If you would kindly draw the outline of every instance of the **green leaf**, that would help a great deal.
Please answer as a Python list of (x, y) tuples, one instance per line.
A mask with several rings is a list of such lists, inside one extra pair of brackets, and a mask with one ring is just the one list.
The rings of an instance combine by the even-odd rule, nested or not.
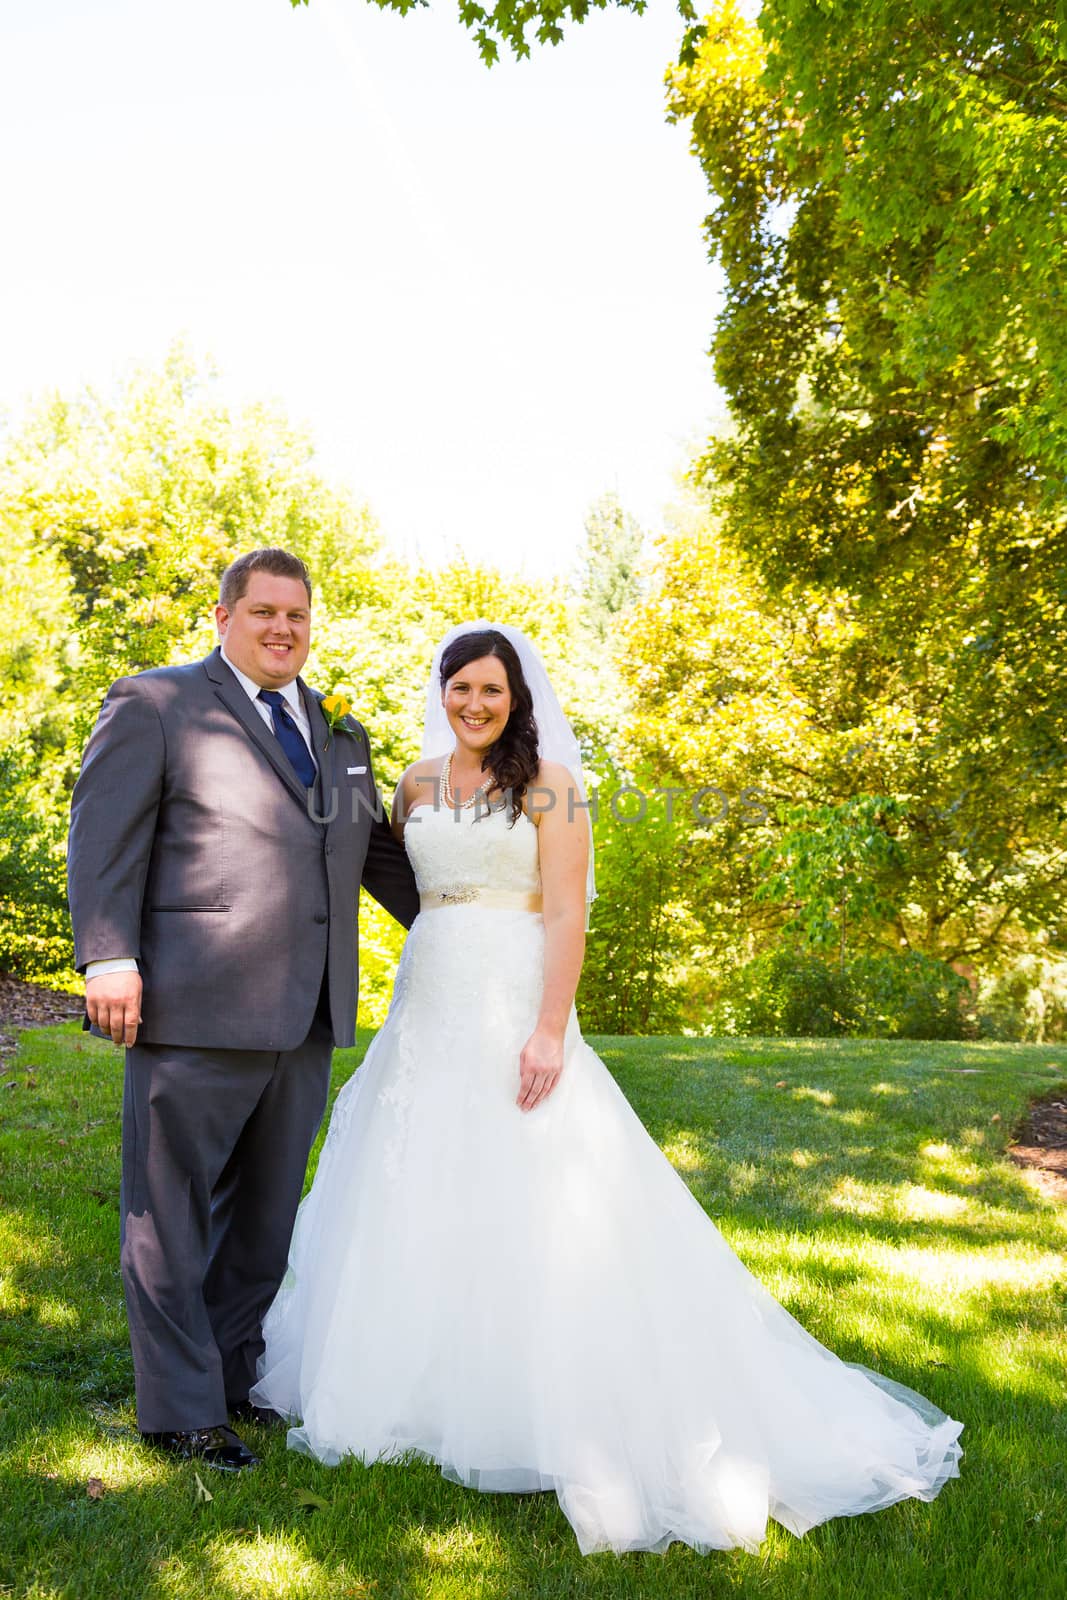
[(306, 1488), (299, 1488), (294, 1491), (293, 1498), (295, 1503), (310, 1510), (329, 1509), (330, 1502)]

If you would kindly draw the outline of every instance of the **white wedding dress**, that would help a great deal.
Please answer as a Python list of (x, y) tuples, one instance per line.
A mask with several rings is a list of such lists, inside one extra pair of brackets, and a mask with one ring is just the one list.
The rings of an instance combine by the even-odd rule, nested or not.
[(348, 1453), (370, 1462), (417, 1451), (461, 1484), (492, 1491), (554, 1490), (583, 1551), (663, 1550), (675, 1539), (702, 1550), (759, 1546), (769, 1515), (797, 1534), (830, 1517), (869, 1512), (910, 1496), (929, 1501), (959, 1469), (961, 1426), (915, 1392), (836, 1356), (819, 1344), (744, 1267), (652, 1140), (570, 1015), (561, 1082), (530, 1114), (516, 1107), (519, 1055), (538, 1017), (544, 946), (543, 918), (522, 905), (539, 890), (537, 829), (527, 817), (419, 806), (404, 836), (423, 894), (458, 897), (419, 914), (403, 949), (389, 1016), (337, 1100), (314, 1183), (298, 1214), (286, 1279), (265, 1321), (266, 1348), (252, 1399), (302, 1423), (289, 1431), (289, 1445), (332, 1465)]

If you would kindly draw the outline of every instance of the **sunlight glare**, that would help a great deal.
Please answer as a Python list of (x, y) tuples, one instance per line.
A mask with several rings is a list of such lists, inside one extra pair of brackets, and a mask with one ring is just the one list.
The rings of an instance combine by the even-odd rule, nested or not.
[(695, 1138), (687, 1132), (676, 1136), (662, 1146), (663, 1152), (678, 1172), (691, 1174), (700, 1170), (706, 1158)]
[(108, 1440), (69, 1440), (66, 1449), (52, 1457), (54, 1470), (65, 1480), (82, 1488), (90, 1478), (100, 1478), (106, 1493), (145, 1487), (150, 1484), (167, 1484), (173, 1473), (172, 1464), (160, 1454), (150, 1453), (136, 1445), (132, 1436), (127, 1439)]
[(446, 1531), (423, 1534), (414, 1542), (428, 1561), (436, 1565), (452, 1565), (458, 1562), (475, 1562), (479, 1565), (504, 1562), (505, 1551), (499, 1539), (479, 1528), (456, 1525)]
[(876, 1187), (864, 1183), (850, 1176), (846, 1176), (839, 1181), (829, 1196), (829, 1203), (833, 1208), (856, 1215), (868, 1215), (872, 1216), (884, 1214), (886, 1203), (885, 1197)]
[(34, 1312), (38, 1323), (46, 1327), (57, 1329), (72, 1329), (78, 1327), (80, 1322), (77, 1310), (67, 1303), (52, 1296), (41, 1296), (35, 1301)]
[[(328, 1592), (329, 1570), (303, 1550), (292, 1537), (260, 1534), (252, 1538), (216, 1538), (207, 1551), (212, 1572), (210, 1593), (242, 1600), (261, 1600), (265, 1596), (277, 1596), (292, 1600), (304, 1595), (318, 1595)], [(162, 1591), (176, 1600), (184, 1600), (192, 1588), (186, 1564), (179, 1559), (172, 1559), (160, 1575), (167, 1585)]]
[(797, 1087), (792, 1092), (792, 1099), (810, 1099), (825, 1107), (835, 1106), (836, 1102), (836, 1097), (833, 1092), (809, 1087)]
[(910, 1220), (957, 1219), (971, 1212), (971, 1202), (965, 1197), (950, 1194), (940, 1190), (933, 1190), (921, 1185), (908, 1184), (897, 1197), (896, 1210), (899, 1215)]

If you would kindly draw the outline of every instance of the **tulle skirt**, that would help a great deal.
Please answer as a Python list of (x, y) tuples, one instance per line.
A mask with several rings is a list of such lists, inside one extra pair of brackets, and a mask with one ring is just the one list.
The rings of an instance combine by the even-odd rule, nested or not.
[(350, 1453), (368, 1463), (413, 1451), (439, 1463), (447, 1478), (487, 1492), (554, 1491), (583, 1551), (663, 1550), (676, 1539), (699, 1549), (758, 1548), (770, 1516), (797, 1535), (828, 1518), (876, 1510), (909, 1496), (929, 1501), (959, 1469), (961, 1426), (915, 1392), (824, 1349), (747, 1271), (644, 1129), (606, 1068), (570, 1021), (563, 1075), (555, 1092), (531, 1114), (517, 1110), (518, 1056), (538, 1016), (544, 927), (537, 915), (461, 906), (420, 915), (405, 946), (389, 1017), (336, 1104), (315, 1181), (298, 1215), (287, 1277), (265, 1321), (266, 1348), (252, 1399), (297, 1420), (288, 1443), (331, 1465)]

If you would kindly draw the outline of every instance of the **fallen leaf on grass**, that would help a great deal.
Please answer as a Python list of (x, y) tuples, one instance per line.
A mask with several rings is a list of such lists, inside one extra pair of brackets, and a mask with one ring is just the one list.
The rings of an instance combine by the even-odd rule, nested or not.
[(312, 1510), (317, 1509), (328, 1509), (331, 1503), (306, 1488), (299, 1488), (294, 1491), (294, 1499), (297, 1504)]
[(199, 1475), (194, 1470), (194, 1475), (196, 1486), (196, 1499), (198, 1503), (203, 1502), (208, 1503), (212, 1502), (214, 1497), (204, 1484)]
[(87, 1496), (92, 1500), (99, 1500), (103, 1498), (105, 1491), (105, 1487), (101, 1479), (97, 1477), (90, 1477), (87, 1482), (86, 1487)]

